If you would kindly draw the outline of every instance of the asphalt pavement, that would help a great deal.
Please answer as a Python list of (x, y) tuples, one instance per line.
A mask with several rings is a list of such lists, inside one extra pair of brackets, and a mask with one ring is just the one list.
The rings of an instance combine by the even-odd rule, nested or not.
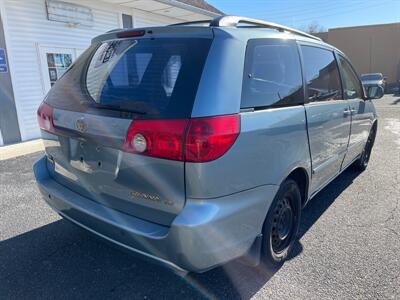
[(380, 116), (376, 141), (368, 169), (360, 174), (350, 168), (318, 194), (303, 211), (299, 239), (289, 261), (279, 270), (273, 274), (261, 268), (253, 268), (236, 261), (203, 274), (190, 274), (184, 277), (175, 274), (163, 267), (145, 261), (104, 243), (85, 231), (62, 219), (47, 206), (40, 196), (32, 174), (32, 165), (41, 153), (0, 161), (0, 299), (91, 299), (95, 298), (132, 299), (305, 299), (400, 299), (400, 96), (386, 96), (374, 102)]

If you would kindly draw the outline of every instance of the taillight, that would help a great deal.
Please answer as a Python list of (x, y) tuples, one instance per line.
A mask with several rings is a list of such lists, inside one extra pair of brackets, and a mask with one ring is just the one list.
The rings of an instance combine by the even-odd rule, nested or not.
[(202, 118), (195, 118), (190, 120), (186, 136), (185, 147), (185, 159), (189, 162), (205, 162), (214, 160), (220, 157), (229, 150), (229, 149), (234, 143), (240, 132), (240, 115), (227, 115), (225, 116), (221, 116)]
[(180, 120), (134, 120), (131, 124), (128, 130), (124, 147), (124, 151), (150, 156), (175, 160), (183, 160), (183, 139), (186, 126), (188, 121), (178, 119)]
[(53, 118), (52, 113), (53, 115), (53, 109), (51, 106), (44, 102), (42, 102), (38, 109), (37, 114), (37, 116), (39, 127), (43, 130), (50, 132), (54, 132), (54, 127)]
[(205, 162), (214, 160), (220, 157), (230, 149), (240, 132), (240, 115), (235, 115), (231, 115), (190, 119), (158, 120), (134, 120), (131, 124), (128, 130), (124, 147), (125, 151), (138, 154), (174, 160), (193, 162)]

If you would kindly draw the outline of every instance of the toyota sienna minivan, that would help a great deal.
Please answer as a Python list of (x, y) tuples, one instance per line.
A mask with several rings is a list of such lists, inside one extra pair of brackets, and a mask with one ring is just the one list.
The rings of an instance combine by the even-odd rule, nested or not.
[(64, 218), (113, 243), (181, 271), (203, 272), (233, 259), (248, 255), (269, 268), (278, 268), (288, 256), (296, 237), (303, 208), (309, 200), (351, 164), (363, 171), (367, 166), (377, 130), (377, 116), (371, 99), (382, 97), (382, 89), (376, 85), (364, 90), (357, 74), (348, 59), (341, 51), (306, 33), (276, 24), (241, 17), (225, 16), (211, 20), (157, 27), (112, 31), (94, 38), (91, 45), (52, 88), (38, 109), (38, 120), (47, 152), (33, 167), (40, 190), (48, 204)]

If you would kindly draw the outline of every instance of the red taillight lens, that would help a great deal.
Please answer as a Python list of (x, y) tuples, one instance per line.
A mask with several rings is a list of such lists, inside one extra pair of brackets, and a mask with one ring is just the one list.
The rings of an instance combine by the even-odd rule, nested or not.
[(188, 120), (183, 119), (167, 120), (134, 120), (131, 124), (128, 130), (124, 147), (125, 151), (149, 156), (174, 160), (193, 162), (205, 162), (214, 160), (220, 157), (230, 149), (240, 132), (240, 115), (227, 115), (221, 116), (201, 118), (196, 118)]
[(54, 127), (53, 118), (52, 113), (53, 115), (53, 108), (46, 103), (42, 102), (38, 109), (37, 114), (38, 123), (40, 128), (43, 130), (50, 132), (54, 132)]
[(240, 115), (227, 115), (225, 116), (221, 116), (205, 118), (199, 118), (191, 119), (186, 135), (185, 150), (185, 159), (189, 162), (205, 162), (217, 159), (227, 152), (234, 143), (240, 132)]
[(178, 119), (180, 120), (134, 120), (131, 124), (128, 130), (126, 140), (124, 146), (125, 151), (150, 156), (175, 160), (183, 160), (183, 139), (186, 126), (188, 121)]

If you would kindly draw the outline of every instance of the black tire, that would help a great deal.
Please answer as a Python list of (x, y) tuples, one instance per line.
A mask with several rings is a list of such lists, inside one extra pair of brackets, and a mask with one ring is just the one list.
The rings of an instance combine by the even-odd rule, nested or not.
[(276, 270), (282, 265), (289, 254), (297, 237), (297, 233), (299, 228), (301, 212), (301, 194), (297, 183), (291, 179), (286, 179), (281, 185), (272, 203), (263, 226), (263, 236), (262, 261), (266, 268), (272, 270)]
[(371, 130), (368, 137), (366, 144), (361, 155), (359, 159), (355, 161), (354, 166), (357, 170), (361, 172), (365, 171), (368, 166), (371, 154), (375, 139), (376, 135), (376, 126), (374, 125)]

